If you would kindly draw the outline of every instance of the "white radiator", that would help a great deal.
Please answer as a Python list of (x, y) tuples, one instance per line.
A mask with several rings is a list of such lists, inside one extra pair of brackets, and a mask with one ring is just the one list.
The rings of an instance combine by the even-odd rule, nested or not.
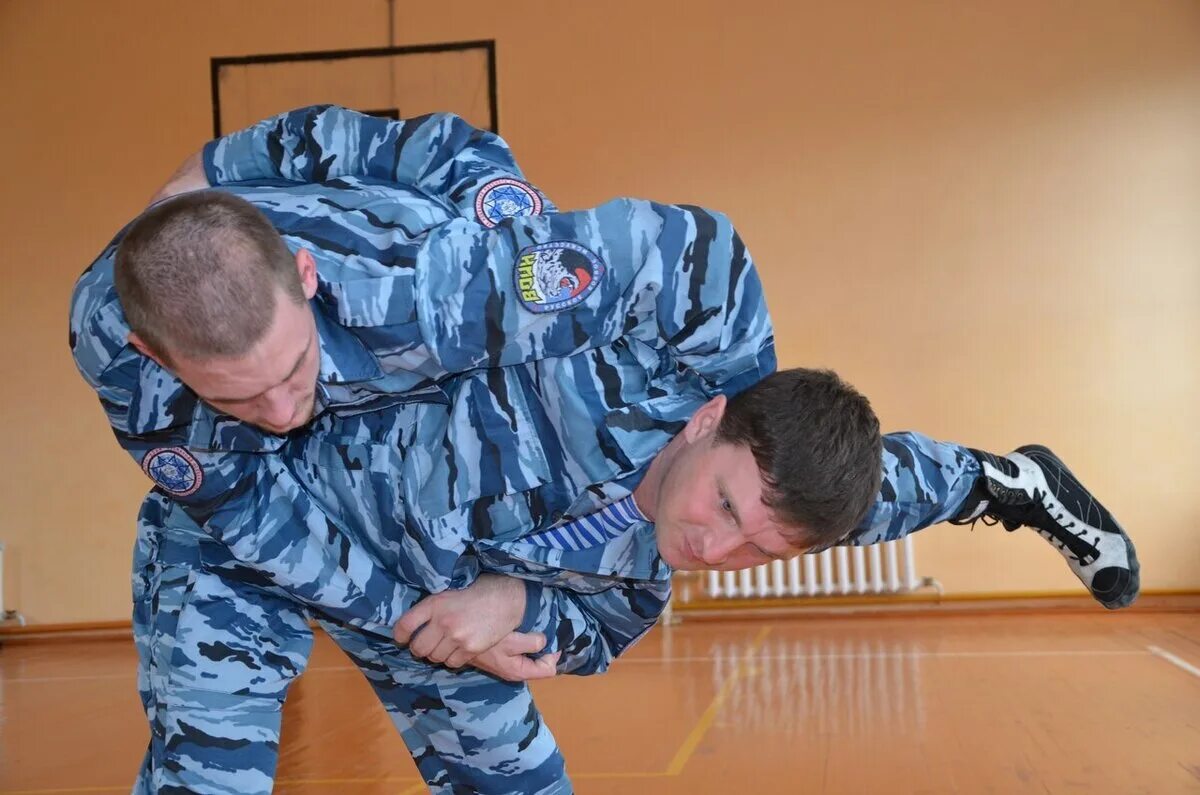
[(788, 597), (807, 597), (861, 594), (894, 594), (910, 592), (926, 585), (935, 585), (934, 581), (917, 577), (911, 537), (907, 536), (899, 540), (863, 547), (836, 547), (815, 555), (806, 555), (735, 572), (707, 572), (699, 595), (693, 588), (684, 588), (677, 598), (683, 603), (700, 599), (730, 599)]

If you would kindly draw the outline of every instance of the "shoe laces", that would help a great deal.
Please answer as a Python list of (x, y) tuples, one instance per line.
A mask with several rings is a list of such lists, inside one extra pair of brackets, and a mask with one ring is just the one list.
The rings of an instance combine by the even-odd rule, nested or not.
[(997, 525), (1002, 525), (1007, 532), (1012, 532), (1022, 526), (1003, 519), (990, 510), (985, 510), (984, 512), (970, 521), (969, 526), (970, 531), (974, 531), (976, 524), (981, 523), (987, 527), (993, 527)]
[(1001, 524), (1007, 532), (1013, 532), (1023, 526), (1028, 526), (1048, 541), (1052, 546), (1060, 551), (1065, 558), (1083, 564), (1081, 558), (1068, 548), (1064, 542), (1060, 540), (1051, 533), (1033, 524), (1014, 524), (995, 515), (990, 511), (986, 511), (969, 522), (969, 530), (973, 532), (977, 523), (981, 523), (987, 527), (993, 527)]

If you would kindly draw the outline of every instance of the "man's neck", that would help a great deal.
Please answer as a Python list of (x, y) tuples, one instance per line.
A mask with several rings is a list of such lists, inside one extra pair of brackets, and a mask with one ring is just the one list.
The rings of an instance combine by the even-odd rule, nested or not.
[(681, 435), (676, 435), (655, 457), (651, 462), (646, 474), (634, 491), (633, 496), (640, 511), (650, 522), (654, 522), (664, 474), (682, 442)]

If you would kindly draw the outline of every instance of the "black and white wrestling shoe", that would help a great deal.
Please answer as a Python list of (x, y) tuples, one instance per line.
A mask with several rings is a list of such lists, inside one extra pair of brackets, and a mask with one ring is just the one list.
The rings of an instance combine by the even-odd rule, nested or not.
[(1003, 457), (971, 449), (981, 465), (983, 473), (961, 511), (951, 522), (957, 524), (969, 524), (980, 519), (999, 520), (1010, 532), (1024, 525), (1037, 531), (1062, 553), (1071, 569), (1104, 607), (1111, 609), (1126, 607), (1134, 601), (1139, 591), (1139, 566), (1133, 544), (1114, 517), (1078, 480), (1053, 452), (1042, 446), (1029, 444)]

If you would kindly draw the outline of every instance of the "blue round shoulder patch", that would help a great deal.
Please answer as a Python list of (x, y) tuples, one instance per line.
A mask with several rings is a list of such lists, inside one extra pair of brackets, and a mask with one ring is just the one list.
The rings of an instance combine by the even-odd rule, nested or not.
[(605, 269), (599, 257), (582, 245), (568, 241), (551, 241), (522, 249), (518, 255), (514, 275), (519, 298), (525, 308), (537, 314), (564, 310), (581, 302), (599, 285)]
[(202, 470), (197, 460), (186, 449), (179, 447), (152, 448), (142, 459), (142, 468), (146, 475), (165, 491), (174, 496), (187, 496), (195, 492), (201, 487), (203, 480)]
[(525, 182), (509, 178), (501, 178), (490, 181), (480, 188), (476, 196), (475, 207), (477, 218), (483, 225), (490, 228), (495, 226), (507, 218), (538, 215), (542, 212), (543, 202), (537, 191)]

